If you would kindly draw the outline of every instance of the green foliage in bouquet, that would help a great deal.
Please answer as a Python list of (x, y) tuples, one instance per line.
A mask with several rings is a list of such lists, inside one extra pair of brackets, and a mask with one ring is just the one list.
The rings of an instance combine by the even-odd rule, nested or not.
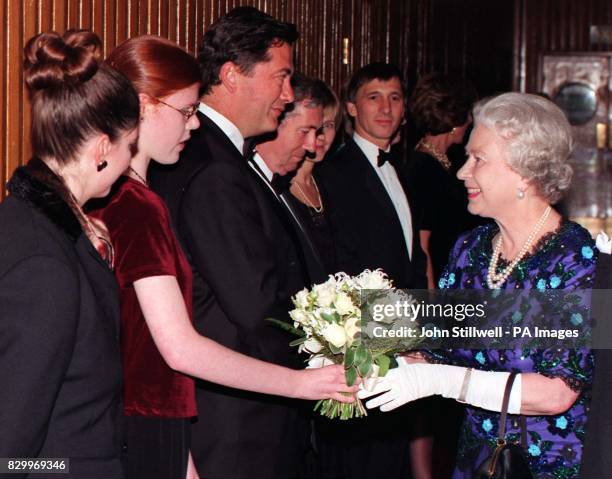
[[(389, 369), (397, 365), (393, 354), (407, 350), (406, 342), (391, 338), (374, 338), (362, 333), (362, 312), (367, 312), (375, 301), (383, 301), (396, 291), (392, 286), (391, 282), (381, 270), (366, 270), (354, 278), (342, 272), (330, 277), (326, 282), (298, 292), (292, 299), (295, 307), (289, 314), (294, 321), (293, 325), (273, 319), (269, 319), (282, 328), (300, 337), (289, 344), (309, 354), (309, 367), (319, 367), (330, 364), (340, 364), (344, 366), (347, 385), (352, 385), (360, 378), (367, 383), (385, 375)], [(323, 416), (345, 420), (368, 415), (360, 399), (348, 404), (329, 399), (318, 401), (315, 407)], [(416, 347), (418, 340), (415, 339), (409, 349)]]

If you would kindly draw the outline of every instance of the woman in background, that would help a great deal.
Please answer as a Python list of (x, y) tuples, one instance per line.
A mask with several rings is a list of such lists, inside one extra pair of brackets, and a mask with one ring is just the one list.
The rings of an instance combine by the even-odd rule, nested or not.
[(316, 179), (316, 166), (323, 160), (333, 144), (340, 124), (341, 116), (338, 98), (330, 88), (321, 80), (316, 80), (316, 95), (320, 97), (323, 108), (323, 123), (317, 137), (316, 144), (316, 154), (312, 157), (307, 155), (303, 162), (296, 172), (291, 182), (290, 191), (293, 197), (297, 201), (293, 201), (301, 215), (301, 219), (308, 229), (311, 237), (323, 263), (326, 273), (333, 274), (338, 271), (335, 249), (331, 228), (325, 210), (325, 195)]
[(432, 289), (437, 282), (447, 262), (449, 254), (459, 234), (475, 226), (474, 218), (467, 212), (467, 195), (461, 183), (454, 175), (458, 167), (452, 165), (447, 154), (450, 146), (462, 144), (465, 133), (471, 121), (470, 112), (473, 100), (467, 89), (457, 80), (435, 73), (422, 76), (418, 81), (410, 99), (410, 115), (421, 137), (409, 160), (407, 177), (412, 191), (415, 208), (423, 213), (420, 231), (421, 246), (427, 257), (428, 286)]
[[(54, 472), (70, 471), (60, 476), (69, 478), (123, 479), (119, 423), (121, 418), (121, 369), (119, 345), (119, 311), (118, 292), (112, 272), (113, 252), (104, 227), (86, 216), (81, 208), (89, 199), (106, 196), (112, 185), (127, 167), (136, 145), (139, 109), (137, 94), (124, 76), (108, 66), (101, 63), (102, 43), (95, 34), (85, 31), (68, 31), (62, 37), (56, 33), (42, 33), (29, 40), (24, 49), (24, 77), (30, 95), (32, 126), (31, 136), (33, 157), (26, 166), (17, 169), (8, 184), (10, 195), (0, 206), (0, 361), (0, 458), (66, 458), (49, 471), (54, 474), (36, 473), (36, 477), (58, 477)], [(26, 477), (26, 472), (10, 471), (12, 477)]]
[(107, 59), (108, 64), (124, 74), (131, 80), (139, 95), (141, 120), (137, 151), (106, 205), (93, 213), (107, 223), (116, 252), (116, 272), (121, 294), (122, 350), (125, 379), (124, 385), (125, 413), (127, 417), (127, 469), (129, 478), (183, 479), (197, 477), (189, 451), (191, 418), (209, 411), (196, 411), (193, 377), (245, 390), (305, 399), (335, 398), (344, 402), (353, 400), (339, 393), (354, 391), (345, 385), (343, 367), (333, 366), (317, 370), (293, 370), (244, 356), (198, 334), (192, 324), (192, 275), (190, 266), (173, 232), (168, 211), (160, 197), (149, 189), (145, 174), (152, 159), (165, 164), (175, 164), (192, 130), (199, 126), (197, 111), (200, 74), (197, 61), (174, 43), (158, 37), (144, 36), (131, 39), (118, 46)]

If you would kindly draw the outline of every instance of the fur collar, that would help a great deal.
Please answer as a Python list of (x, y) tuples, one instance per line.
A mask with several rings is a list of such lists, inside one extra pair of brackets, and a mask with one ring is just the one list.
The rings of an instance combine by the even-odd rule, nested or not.
[(43, 161), (34, 157), (26, 166), (19, 167), (14, 173), (7, 185), (7, 189), (12, 195), (37, 209), (61, 229), (75, 242), (83, 231), (79, 221), (66, 200), (68, 192), (61, 178), (51, 171)]

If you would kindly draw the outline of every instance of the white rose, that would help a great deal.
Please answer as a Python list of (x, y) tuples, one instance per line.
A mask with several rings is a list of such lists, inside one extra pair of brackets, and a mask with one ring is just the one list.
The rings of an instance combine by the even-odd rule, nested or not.
[(381, 269), (378, 269), (373, 271), (367, 270), (363, 271), (357, 278), (357, 282), (359, 286), (363, 289), (387, 289), (390, 287), (390, 283), (385, 274)]
[(293, 321), (302, 325), (309, 324), (309, 318), (307, 314), (303, 311), (300, 309), (295, 309), (291, 311), (290, 310), (289, 315)]
[(297, 306), (304, 309), (308, 307), (309, 302), (308, 295), (308, 291), (305, 287), (304, 289), (298, 292), (295, 296), (294, 303), (295, 301), (296, 307)]
[(335, 288), (336, 286), (337, 281), (335, 276), (333, 275), (328, 275), (328, 279), (324, 284)]
[(331, 344), (337, 348), (341, 348), (346, 344), (347, 340), (347, 336), (344, 327), (340, 326), (341, 325), (335, 323), (331, 323), (324, 329), (322, 333), (324, 338)]
[(309, 338), (308, 340), (301, 344), (299, 348), (299, 352), (305, 351), (312, 354), (315, 354), (321, 351), (322, 347), (323, 347), (316, 338)]
[(352, 301), (350, 296), (345, 293), (341, 292), (337, 294), (337, 295), (334, 301), (334, 305), (337, 311), (340, 315), (344, 315), (349, 314), (355, 311), (355, 307)]
[(314, 285), (313, 292), (316, 296), (318, 305), (322, 307), (327, 307), (331, 306), (334, 301), (336, 295), (335, 286), (326, 283), (319, 285)]
[(361, 329), (357, 324), (360, 318), (354, 317), (350, 317), (346, 322), (344, 326), (345, 332), (348, 339), (348, 344), (352, 344), (356, 334), (360, 333)]

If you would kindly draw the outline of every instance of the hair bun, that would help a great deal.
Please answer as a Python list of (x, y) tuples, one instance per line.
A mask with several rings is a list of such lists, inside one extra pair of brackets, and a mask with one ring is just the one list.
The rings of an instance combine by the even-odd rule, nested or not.
[(24, 73), (26, 85), (31, 92), (44, 89), (51, 89), (75, 86), (88, 80), (97, 72), (102, 55), (102, 45), (98, 36), (92, 32), (84, 30), (69, 30), (62, 36), (55, 32), (42, 33), (30, 39), (24, 49)]

